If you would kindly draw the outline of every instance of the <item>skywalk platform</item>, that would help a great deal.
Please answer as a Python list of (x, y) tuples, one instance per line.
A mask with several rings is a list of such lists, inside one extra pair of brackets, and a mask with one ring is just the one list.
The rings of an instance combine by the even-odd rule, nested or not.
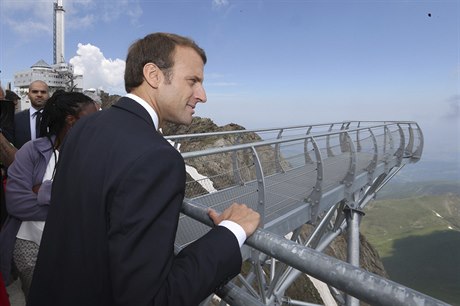
[[(183, 153), (187, 163), (195, 166), (197, 162), (221, 164), (232, 166), (223, 173), (199, 173), (206, 176), (197, 183), (207, 184), (226, 178), (227, 184), (219, 190), (194, 196), (187, 199), (195, 204), (221, 211), (235, 202), (244, 203), (261, 213), (263, 220), (263, 228), (278, 235), (284, 236), (306, 223), (316, 223), (319, 216), (340, 201), (351, 197), (351, 195), (371, 185), (374, 180), (382, 175), (387, 175), (394, 168), (404, 164), (417, 161), (421, 152), (422, 139), (420, 135), (414, 140), (414, 132), (420, 131), (414, 123), (377, 123), (363, 127), (350, 128), (346, 123), (326, 124), (327, 129), (323, 132), (306, 132), (311, 126), (304, 127), (284, 128), (280, 136), (271, 140), (258, 139), (251, 143), (229, 145), (199, 151)], [(183, 214), (180, 221), (176, 242), (180, 248), (202, 236), (210, 228)], [(192, 189), (197, 181), (191, 179), (186, 185)], [(202, 134), (194, 137), (207, 138), (217, 134)], [(257, 133), (252, 131), (237, 131), (236, 134)], [(287, 133), (295, 129), (295, 135)], [(418, 146), (413, 149), (415, 140)], [(276, 129), (278, 136), (281, 129)], [(298, 136), (304, 132), (306, 136)]]
[[(222, 305), (315, 305), (305, 301), (296, 301), (285, 295), (286, 291), (301, 273), (305, 273), (325, 283), (338, 305), (359, 305), (359, 300), (375, 305), (448, 305), (440, 301), (359, 268), (359, 226), (363, 208), (373, 199), (378, 191), (403, 167), (420, 159), (423, 149), (423, 133), (416, 122), (400, 121), (383, 122), (365, 121), (347, 121), (322, 124), (169, 136), (165, 137), (182, 152), (189, 174), (186, 183), (186, 192), (176, 238), (177, 251), (205, 234), (212, 224), (206, 212), (209, 207), (221, 212), (234, 202), (244, 203), (261, 214), (261, 226), (246, 242), (242, 249), (243, 258), (251, 265), (250, 269), (216, 293), (223, 299)], [(322, 253), (331, 242), (343, 233), (347, 234), (347, 262), (343, 262)], [(313, 225), (313, 230), (306, 239), (299, 234), (305, 224)], [(201, 305), (211, 305), (209, 299)]]

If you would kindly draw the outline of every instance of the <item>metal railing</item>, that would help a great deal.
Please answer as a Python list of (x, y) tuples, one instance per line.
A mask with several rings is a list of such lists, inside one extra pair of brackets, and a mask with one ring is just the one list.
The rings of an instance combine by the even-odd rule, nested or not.
[[(247, 245), (242, 250), (243, 258), (252, 262), (253, 267), (248, 276), (240, 277), (244, 289), (233, 286), (222, 294), (236, 305), (277, 305), (282, 301), (297, 305), (305, 305), (298, 301), (294, 302), (282, 296), (288, 287), (303, 271), (350, 295), (346, 299), (347, 306), (357, 304), (352, 297), (378, 305), (443, 305), (439, 301), (355, 267), (359, 259), (359, 224), (356, 220), (356, 215), (385, 183), (406, 164), (420, 160), (423, 149), (423, 135), (417, 123), (404, 121), (392, 122), (348, 121), (346, 122), (276, 128), (167, 136), (171, 141), (185, 149), (182, 154), (188, 168), (193, 168), (202, 176), (187, 180), (186, 197), (176, 239), (176, 246), (180, 248), (202, 236), (210, 228), (195, 220), (207, 223), (208, 218), (202, 214), (208, 206), (221, 212), (233, 202), (244, 203), (261, 213), (261, 228), (247, 241)], [(319, 253), (347, 228), (353, 234), (349, 235), (349, 264)], [(283, 269), (273, 269), (269, 282), (262, 276), (267, 273), (261, 267), (269, 257), (282, 262), (287, 266)], [(296, 240), (302, 227), (306, 223), (315, 225), (315, 229), (306, 243)], [(191, 150), (186, 144), (201, 141), (205, 149)], [(291, 233), (295, 237), (290, 240), (281, 237)], [(255, 282), (257, 289), (250, 288)]]
[[(273, 219), (280, 217), (288, 209), (307, 205), (311, 210), (310, 215), (302, 223), (313, 221), (318, 214), (342, 199), (350, 199), (354, 192), (372, 183), (378, 176), (403, 163), (414, 162), (420, 158), (421, 146), (423, 142), (419, 133), (420, 139), (415, 140), (415, 133), (404, 132), (403, 125), (407, 125), (407, 130), (414, 130), (415, 123), (399, 123), (376, 124), (366, 127), (349, 128), (301, 136), (282, 136), (281, 130), (285, 131), (289, 129), (277, 129), (278, 137), (273, 140), (260, 140), (255, 142), (232, 145), (182, 153), (187, 165), (195, 167), (205, 178), (196, 180), (189, 180), (187, 185), (189, 198), (199, 198), (205, 205), (221, 210), (233, 201), (244, 202), (261, 214), (264, 226)], [(232, 134), (244, 135), (245, 131), (233, 131), (229, 133), (225, 132), (194, 135), (188, 135), (187, 138), (210, 137), (218, 135)], [(272, 192), (291, 182), (302, 182), (300, 186), (291, 185), (286, 194)], [(211, 193), (201, 187), (209, 182), (213, 182), (218, 192)], [(211, 172), (209, 167), (213, 164), (227, 164), (222, 171)], [(329, 191), (337, 191), (340, 198), (326, 202)], [(173, 139), (187, 139), (182, 134)]]
[[(388, 305), (399, 306), (422, 305), (426, 306), (431, 305), (448, 305), (448, 304), (389, 280), (309, 248), (300, 245), (284, 238), (280, 237), (262, 229), (258, 229), (252, 236), (247, 239), (246, 244), (287, 264), (292, 267), (310, 275), (352, 295), (357, 298), (372, 305)], [(213, 226), (208, 216), (205, 208), (192, 202), (184, 201), (182, 209), (184, 213), (209, 226)], [(239, 300), (243, 303), (239, 305), (257, 305), (257, 302), (253, 302), (249, 297), (244, 298), (239, 295), (238, 290), (232, 294), (239, 296)], [(227, 297), (233, 302), (237, 299), (233, 297)], [(221, 297), (226, 299), (226, 296)]]

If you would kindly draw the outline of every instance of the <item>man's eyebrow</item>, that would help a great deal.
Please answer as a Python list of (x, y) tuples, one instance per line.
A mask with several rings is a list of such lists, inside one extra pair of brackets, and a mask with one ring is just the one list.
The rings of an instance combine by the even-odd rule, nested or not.
[(202, 78), (198, 76), (192, 76), (188, 77), (189, 80), (193, 80), (197, 81), (201, 83), (204, 81), (203, 78)]

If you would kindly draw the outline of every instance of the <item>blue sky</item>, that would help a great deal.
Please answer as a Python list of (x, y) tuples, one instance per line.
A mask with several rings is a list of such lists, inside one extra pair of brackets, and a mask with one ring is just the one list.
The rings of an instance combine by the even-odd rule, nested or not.
[[(191, 37), (207, 51), (208, 61), (205, 70), (205, 85), (209, 101), (197, 108), (197, 115), (210, 118), (220, 125), (234, 122), (249, 128), (270, 127), (349, 120), (414, 120), (420, 124), (425, 134), (425, 158), (446, 158), (458, 161), (460, 151), (460, 0), (422, 1), (375, 1), (321, 0), (261, 1), (205, 0), (187, 1), (119, 0), (107, 1), (85, 0), (64, 0), (66, 33), (66, 60), (75, 65), (77, 72), (84, 73), (85, 87), (101, 88), (110, 93), (124, 94), (123, 83), (124, 61), (128, 47), (135, 40), (155, 31), (173, 32)], [(40, 59), (52, 64), (52, 0), (0, 0), (0, 79), (3, 85), (13, 80), (14, 73), (28, 68)]]

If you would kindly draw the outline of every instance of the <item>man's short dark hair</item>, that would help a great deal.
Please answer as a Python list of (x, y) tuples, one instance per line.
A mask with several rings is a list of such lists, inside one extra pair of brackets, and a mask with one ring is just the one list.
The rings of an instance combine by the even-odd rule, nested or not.
[(168, 33), (152, 33), (138, 40), (131, 45), (128, 51), (124, 78), (125, 82), (125, 88), (128, 93), (133, 89), (141, 85), (143, 81), (143, 67), (148, 63), (153, 63), (160, 68), (165, 75), (167, 81), (171, 81), (171, 69), (174, 65), (174, 53), (176, 46), (190, 47), (195, 50), (202, 59), (204, 64), (206, 63), (207, 59), (204, 50), (197, 45), (193, 40), (179, 35)]

